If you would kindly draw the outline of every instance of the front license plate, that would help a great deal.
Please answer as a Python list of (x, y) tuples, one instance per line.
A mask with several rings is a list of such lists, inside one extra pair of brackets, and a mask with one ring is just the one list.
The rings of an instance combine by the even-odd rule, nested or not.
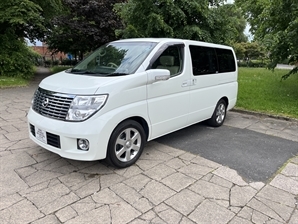
[(46, 144), (47, 144), (46, 132), (45, 131), (38, 128), (35, 128), (35, 135), (38, 140)]

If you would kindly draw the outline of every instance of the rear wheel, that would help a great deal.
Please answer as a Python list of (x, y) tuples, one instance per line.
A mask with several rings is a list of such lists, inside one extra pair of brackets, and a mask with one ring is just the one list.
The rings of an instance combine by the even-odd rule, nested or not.
[(126, 120), (118, 125), (113, 132), (110, 138), (108, 146), (107, 157), (107, 161), (112, 165), (121, 168), (127, 167), (135, 163), (141, 155), (143, 150), (146, 139), (146, 136), (143, 127), (137, 122), (133, 120)]
[(223, 124), (226, 117), (227, 108), (227, 104), (225, 100), (221, 99), (217, 104), (213, 114), (211, 118), (208, 121), (208, 123), (210, 126), (217, 127), (221, 126)]

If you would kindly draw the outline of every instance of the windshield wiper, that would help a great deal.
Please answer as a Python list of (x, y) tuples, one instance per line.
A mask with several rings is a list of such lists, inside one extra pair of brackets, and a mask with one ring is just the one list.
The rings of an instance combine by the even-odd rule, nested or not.
[(106, 76), (121, 76), (128, 75), (128, 73), (111, 73)]
[(76, 74), (97, 74), (97, 73), (87, 70), (79, 70), (73, 69), (69, 72)]

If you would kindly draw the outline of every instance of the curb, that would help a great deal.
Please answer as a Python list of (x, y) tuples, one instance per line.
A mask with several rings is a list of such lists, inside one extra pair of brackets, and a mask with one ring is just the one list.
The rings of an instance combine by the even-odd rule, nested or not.
[(298, 123), (298, 119), (293, 118), (279, 115), (274, 115), (261, 112), (251, 111), (243, 109), (236, 108), (232, 108), (234, 109), (231, 109), (231, 111), (240, 113), (245, 114), (253, 115), (258, 116), (266, 117), (282, 120), (293, 122), (294, 122)]

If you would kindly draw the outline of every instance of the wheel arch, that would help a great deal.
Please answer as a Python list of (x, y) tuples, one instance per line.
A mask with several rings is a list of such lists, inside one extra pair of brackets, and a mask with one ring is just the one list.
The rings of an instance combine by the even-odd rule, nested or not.
[[(144, 146), (148, 138), (149, 132), (149, 128), (147, 123), (145, 119), (141, 117), (136, 116), (132, 117), (129, 117), (125, 119), (118, 123), (118, 124), (114, 129), (110, 136), (107, 148), (106, 155), (105, 159), (107, 163), (115, 167), (120, 168), (124, 168), (129, 166), (136, 162), (143, 152)], [(123, 130), (130, 130), (131, 124), (138, 130), (133, 130), (133, 132), (139, 132), (140, 139), (139, 151), (131, 146), (135, 144), (136, 147), (138, 143), (134, 143), (134, 141), (139, 141), (135, 139), (132, 143), (131, 136), (129, 142), (130, 142), (129, 146), (121, 142), (117, 143), (117, 138), (120, 138), (120, 134), (125, 132)], [(118, 144), (123, 146), (121, 150), (124, 149), (120, 156), (122, 159), (117, 156), (117, 152), (116, 146)], [(130, 153), (136, 150), (137, 154), (133, 155), (133, 157), (129, 156), (129, 160), (126, 161), (127, 157), (127, 153)], [(121, 157), (124, 155), (125, 159)], [(121, 160), (124, 159), (125, 161)]]
[(127, 120), (133, 120), (139, 123), (143, 128), (146, 135), (146, 140), (148, 140), (149, 134), (149, 126), (146, 120), (143, 118), (139, 116), (134, 116), (132, 117), (126, 118), (126, 119), (120, 122), (121, 123)]
[(229, 104), (229, 102), (228, 97), (225, 96), (218, 100), (219, 103), (220, 100), (224, 100), (226, 103), (227, 108)]

